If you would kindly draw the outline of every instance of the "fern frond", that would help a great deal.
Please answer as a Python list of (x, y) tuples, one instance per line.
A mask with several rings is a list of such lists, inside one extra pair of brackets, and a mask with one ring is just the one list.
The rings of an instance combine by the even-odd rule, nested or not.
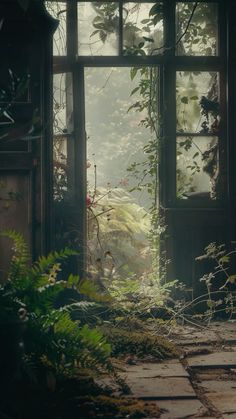
[(85, 313), (92, 309), (101, 307), (101, 305), (95, 302), (85, 301), (81, 301), (73, 303), (64, 306), (59, 309), (61, 311), (67, 311), (80, 312), (80, 311)]
[(78, 292), (88, 298), (96, 302), (101, 303), (107, 303), (111, 301), (111, 297), (108, 295), (102, 295), (100, 291), (99, 292), (99, 287), (93, 281), (84, 279), (80, 282), (77, 288)]
[(41, 256), (35, 263), (32, 268), (32, 271), (35, 275), (44, 273), (53, 266), (57, 262), (61, 260), (67, 259), (68, 257), (78, 255), (78, 253), (72, 249), (66, 248), (58, 252), (52, 252), (48, 254), (50, 255), (45, 256)]
[(23, 275), (25, 275), (28, 269), (28, 263), (30, 258), (28, 246), (26, 242), (21, 234), (16, 232), (13, 230), (4, 230), (4, 231), (0, 233), (1, 237), (6, 237), (12, 240), (13, 242), (13, 248), (12, 246), (13, 254), (13, 258), (12, 256), (9, 272), (9, 279), (14, 280), (22, 276)]

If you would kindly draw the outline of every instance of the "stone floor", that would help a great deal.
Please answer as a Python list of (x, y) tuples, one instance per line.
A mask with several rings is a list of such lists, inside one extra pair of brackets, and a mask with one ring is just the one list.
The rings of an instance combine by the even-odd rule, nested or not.
[(162, 409), (161, 419), (205, 418), (227, 418), (236, 419), (236, 321), (224, 323), (213, 323), (206, 329), (179, 327), (171, 337), (174, 343), (180, 346), (182, 354), (180, 358), (160, 363), (148, 362), (138, 362), (134, 365), (127, 365), (122, 374), (131, 389), (132, 396), (154, 402)]

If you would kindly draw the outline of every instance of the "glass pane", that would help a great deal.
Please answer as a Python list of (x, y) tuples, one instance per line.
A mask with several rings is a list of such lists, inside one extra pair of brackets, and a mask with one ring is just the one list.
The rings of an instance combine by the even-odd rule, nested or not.
[(53, 152), (54, 174), (54, 199), (57, 201), (66, 200), (68, 193), (68, 187), (72, 182), (71, 174), (73, 169), (67, 167), (68, 154), (73, 154), (72, 148), (73, 146), (73, 136), (72, 138), (73, 127), (72, 120), (73, 106), (72, 85), (71, 74), (66, 73), (62, 74), (56, 74), (53, 78), (53, 111), (54, 115), (53, 124), (54, 135), (53, 142)]
[(123, 42), (124, 44), (123, 49), (125, 55), (146, 55), (159, 54), (163, 52), (163, 7), (161, 2), (151, 3), (135, 3), (131, 2), (125, 4), (123, 8)]
[(206, 137), (186, 136), (177, 138), (177, 197), (183, 199), (206, 198), (216, 199), (219, 195), (219, 158), (218, 141), (217, 137)]
[(31, 101), (31, 78), (29, 61), (28, 56), (30, 50), (19, 45), (13, 45), (9, 42), (1, 48), (0, 54), (5, 58), (1, 63), (0, 70), (0, 151), (28, 151), (29, 144), (29, 140), (34, 139), (39, 135), (40, 119), (38, 110), (33, 108)]
[(53, 39), (53, 55), (56, 56), (65, 56), (67, 51), (67, 44), (66, 21), (66, 2), (60, 2), (46, 1), (45, 4), (47, 10), (55, 19), (59, 20), (59, 25), (54, 34)]
[[(102, 276), (120, 278), (132, 277), (139, 278), (151, 271), (152, 261), (149, 237), (151, 221), (149, 210), (153, 204), (155, 192), (153, 188), (153, 182), (157, 172), (156, 141), (154, 130), (150, 129), (146, 106), (142, 107), (147, 98), (141, 95), (137, 88), (146, 86), (146, 95), (150, 98), (150, 85), (148, 81), (153, 80), (155, 87), (153, 93), (157, 97), (155, 89), (157, 85), (158, 70), (153, 68), (134, 69), (124, 68), (86, 68), (85, 75), (86, 111), (87, 153), (88, 158), (87, 169), (88, 245), (88, 255), (89, 271), (94, 272), (102, 272)], [(157, 122), (157, 103), (153, 100), (153, 119)]]
[(119, 24), (118, 7), (118, 3), (114, 2), (82, 2), (78, 4), (78, 53), (85, 56), (90, 55), (98, 56), (111, 55), (118, 55), (118, 30)]
[(54, 114), (53, 123), (53, 130), (55, 135), (62, 134), (62, 135), (69, 134), (73, 133), (73, 120), (72, 122), (73, 114), (73, 101), (72, 82), (72, 78), (70, 73), (62, 73), (53, 75), (53, 116)]
[(0, 52), (2, 57), (5, 59), (1, 61), (0, 72), (0, 105), (6, 103), (9, 110), (13, 103), (25, 103), (30, 101), (30, 71), (29, 58), (30, 50), (26, 47), (19, 45), (13, 45), (7, 42), (5, 46), (0, 48)]
[(16, 104), (1, 104), (0, 113), (0, 152), (9, 151), (28, 151), (30, 146), (30, 140), (34, 140), (40, 137), (40, 133), (41, 127), (39, 114), (37, 108), (34, 112), (31, 104)]
[(218, 134), (219, 128), (219, 74), (215, 72), (181, 72), (177, 72), (176, 83), (177, 127), (178, 132), (200, 133), (204, 134), (209, 133)]
[(176, 42), (179, 42), (176, 49), (178, 55), (209, 56), (217, 55), (218, 51), (218, 7), (217, 3), (212, 3), (198, 2), (197, 7), (194, 2), (181, 2), (177, 3), (176, 12)]

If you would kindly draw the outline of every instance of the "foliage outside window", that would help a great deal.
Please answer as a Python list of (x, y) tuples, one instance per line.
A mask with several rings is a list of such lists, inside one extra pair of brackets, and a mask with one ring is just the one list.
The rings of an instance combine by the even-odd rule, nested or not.
[[(219, 199), (222, 195), (221, 158), (220, 152), (222, 139), (221, 124), (221, 110), (220, 73), (215, 63), (220, 54), (218, 35), (218, 2), (172, 2), (175, 20), (169, 20), (167, 2), (95, 2), (46, 2), (48, 10), (61, 22), (54, 38), (54, 49), (56, 74), (54, 80), (54, 173), (55, 200), (63, 202), (70, 201), (75, 180), (73, 163), (78, 144), (84, 140), (75, 138), (73, 121), (85, 110), (87, 159), (87, 211), (88, 243), (87, 255), (97, 273), (113, 276), (116, 271), (113, 245), (106, 243), (115, 231), (110, 226), (116, 224), (120, 235), (130, 234), (129, 240), (134, 240), (134, 236), (142, 232), (130, 232), (131, 226), (127, 220), (131, 217), (131, 213), (124, 215), (125, 219), (116, 217), (114, 209), (120, 199), (139, 206), (139, 228), (143, 224), (149, 225), (147, 238), (153, 236), (148, 252), (152, 253), (152, 245), (159, 252), (159, 231), (163, 231), (158, 217), (159, 193), (159, 181), (160, 151), (170, 139), (164, 135), (168, 130), (162, 121), (171, 126), (176, 123), (175, 147), (170, 146), (170, 152), (175, 155), (175, 176), (171, 168), (172, 178), (168, 180), (176, 192), (171, 198), (172, 202), (193, 203), (194, 199), (207, 205), (210, 201)], [(162, 87), (165, 82), (164, 94), (169, 89), (167, 80), (163, 81), (162, 76), (167, 70), (176, 80), (176, 96), (174, 91), (168, 93), (172, 98), (176, 97), (176, 111), (169, 114), (167, 119), (165, 113), (165, 95), (161, 108)], [(101, 119), (101, 125), (96, 125), (96, 119), (101, 112), (99, 106), (105, 99), (111, 104), (107, 117), (115, 102), (117, 107), (113, 109), (116, 114), (115, 119)], [(79, 97), (75, 92), (78, 87), (76, 73), (84, 74), (85, 99), (80, 97), (80, 105), (85, 109), (73, 108), (72, 97)], [(113, 174), (115, 162), (122, 167), (125, 154), (130, 155), (125, 172)], [(129, 103), (119, 103), (123, 84), (129, 91)], [(99, 178), (104, 167), (110, 164), (110, 180), (104, 177), (102, 185)], [(136, 124), (130, 132), (126, 123), (132, 114)], [(120, 257), (120, 265), (124, 264), (123, 273), (135, 274)], [(66, 42), (72, 42), (70, 49), (74, 55), (72, 65)], [(194, 60), (204, 56), (206, 61), (211, 57), (211, 65)], [(148, 197), (145, 204), (138, 197), (139, 193)], [(135, 137), (139, 131), (142, 138), (147, 138), (143, 143)], [(168, 39), (171, 27), (175, 27), (175, 35)], [(126, 72), (120, 69), (121, 64), (128, 67)], [(65, 62), (70, 75), (64, 73)], [(134, 256), (140, 260), (139, 252)], [(172, 57), (170, 64), (166, 58)], [(102, 126), (110, 126), (107, 131)], [(122, 134), (122, 126), (127, 132)], [(97, 106), (91, 105), (92, 99)], [(84, 89), (79, 89), (81, 96)], [(133, 151), (136, 145), (138, 152)]]

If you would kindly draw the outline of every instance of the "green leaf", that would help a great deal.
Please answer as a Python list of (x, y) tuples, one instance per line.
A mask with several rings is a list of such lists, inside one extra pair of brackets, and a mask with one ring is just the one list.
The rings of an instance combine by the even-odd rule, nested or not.
[(143, 38), (145, 41), (154, 43), (154, 42), (153, 38), (150, 38), (143, 36)]
[(232, 284), (236, 282), (236, 274), (232, 275), (231, 274), (228, 278), (228, 282), (232, 283)]
[(93, 20), (93, 24), (96, 23), (103, 22), (103, 18), (99, 16), (96, 16)]
[(153, 22), (153, 23), (155, 27), (160, 20), (161, 20), (161, 16), (160, 15), (156, 15), (155, 17), (154, 15)]
[(181, 98), (181, 102), (185, 104), (188, 104), (188, 98), (189, 97), (185, 96)]
[(95, 35), (101, 31), (98, 29), (93, 32), (92, 33), (90, 36), (90, 38), (94, 36)]
[(230, 261), (230, 257), (227, 255), (225, 255), (219, 259), (219, 261), (222, 265), (224, 263), (229, 263)]
[(139, 87), (137, 87), (135, 88), (131, 91), (130, 97), (131, 96), (136, 93), (139, 89)]
[(158, 14), (159, 12), (161, 15), (162, 11), (162, 5), (159, 3), (155, 3), (152, 7), (149, 12), (149, 16), (154, 16)]
[(100, 40), (101, 40), (104, 44), (107, 38), (107, 33), (106, 32), (101, 30), (99, 33)]
[(74, 286), (78, 285), (79, 281), (79, 276), (77, 275), (70, 274), (67, 281), (69, 286)]
[(144, 19), (140, 22), (143, 24), (149, 23), (150, 21), (150, 19)]
[(137, 67), (132, 67), (130, 71), (130, 76), (132, 81), (134, 79), (137, 73), (138, 69)]

